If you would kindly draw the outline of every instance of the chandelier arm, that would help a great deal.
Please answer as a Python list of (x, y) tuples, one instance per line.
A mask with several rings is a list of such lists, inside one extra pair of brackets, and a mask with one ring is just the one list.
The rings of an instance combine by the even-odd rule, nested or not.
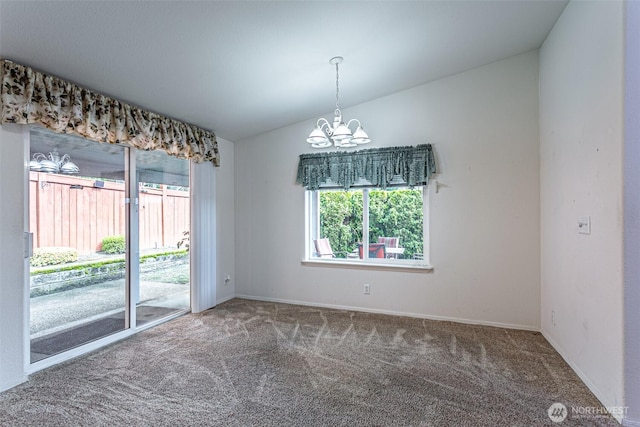
[(360, 127), (361, 127), (361, 124), (359, 120), (357, 119), (352, 119), (348, 121), (347, 126), (347, 127), (351, 127), (350, 126), (352, 122), (357, 122), (357, 126)]
[(321, 118), (318, 119), (317, 123), (317, 127), (318, 127), (322, 130), (324, 130), (325, 125), (330, 131), (331, 129), (331, 127), (329, 123), (326, 119), (321, 117)]

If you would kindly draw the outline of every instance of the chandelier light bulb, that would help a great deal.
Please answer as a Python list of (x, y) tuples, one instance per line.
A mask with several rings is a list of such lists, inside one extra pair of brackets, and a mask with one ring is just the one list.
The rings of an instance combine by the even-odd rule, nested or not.
[(356, 130), (353, 134), (351, 141), (358, 145), (360, 144), (364, 144), (370, 142), (371, 140), (361, 126), (358, 126)]
[(348, 127), (346, 126), (344, 122), (340, 122), (339, 124), (334, 130), (332, 135), (332, 139), (335, 140), (341, 141), (347, 139), (351, 139), (352, 134)]
[(321, 130), (320, 126), (316, 126), (307, 139), (307, 143), (313, 144), (324, 143), (329, 141), (327, 137), (323, 131)]

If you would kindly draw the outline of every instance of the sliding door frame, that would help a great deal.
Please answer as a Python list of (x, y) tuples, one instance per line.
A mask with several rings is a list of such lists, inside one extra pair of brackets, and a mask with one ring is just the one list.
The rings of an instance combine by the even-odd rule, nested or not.
[[(121, 340), (137, 333), (185, 314), (193, 310), (194, 303), (198, 302), (198, 293), (194, 291), (193, 267), (190, 272), (190, 281), (191, 307), (177, 312), (138, 327), (136, 316), (136, 307), (139, 300), (140, 283), (139, 226), (139, 187), (136, 164), (136, 149), (124, 145), (125, 194), (123, 202), (125, 206), (125, 235), (126, 247), (125, 270), (125, 329), (120, 331), (51, 356), (33, 363), (30, 361), (31, 345), (30, 322), (30, 283), (29, 260), (25, 257), (24, 270), (24, 340), (23, 344), (24, 358), (24, 372), (28, 375), (85, 354)], [(23, 183), (28, 183), (30, 154), (30, 126), (23, 125), (24, 149), (22, 155), (24, 163), (24, 173), (21, 178)], [(29, 186), (25, 184), (24, 207), (24, 230), (29, 234), (29, 220), (30, 210)], [(190, 205), (192, 210), (194, 205), (192, 188), (194, 178), (193, 169), (193, 162), (190, 161)], [(190, 236), (194, 236), (193, 213), (191, 214)], [(190, 258), (192, 263), (194, 259), (194, 245), (190, 246)], [(215, 273), (215, 261), (206, 260), (206, 264), (212, 265)], [(214, 288), (213, 294), (215, 300), (215, 280), (213, 280)], [(211, 240), (207, 238), (207, 243), (211, 244)], [(215, 254), (215, 247), (211, 250)]]
[(125, 155), (125, 198), (124, 202), (126, 207), (125, 212), (125, 236), (126, 241), (125, 270), (125, 330), (135, 329), (136, 321), (136, 307), (139, 297), (139, 209), (138, 184), (135, 150), (126, 146)]

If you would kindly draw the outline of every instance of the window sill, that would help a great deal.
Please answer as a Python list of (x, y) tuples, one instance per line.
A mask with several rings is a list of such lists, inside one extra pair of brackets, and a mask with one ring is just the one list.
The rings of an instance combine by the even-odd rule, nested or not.
[(359, 269), (384, 270), (393, 271), (400, 271), (420, 273), (428, 273), (433, 272), (434, 268), (432, 266), (424, 264), (403, 264), (381, 263), (356, 261), (338, 260), (328, 260), (302, 260), (301, 263), (303, 266), (322, 267), (336, 268)]

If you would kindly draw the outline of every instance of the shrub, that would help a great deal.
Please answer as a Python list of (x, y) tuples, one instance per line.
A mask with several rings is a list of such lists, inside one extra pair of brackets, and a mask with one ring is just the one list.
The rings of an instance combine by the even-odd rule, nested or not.
[(110, 236), (103, 238), (102, 243), (102, 252), (108, 254), (118, 254), (125, 253), (126, 247), (125, 236), (121, 235), (117, 235), (115, 236)]
[(184, 245), (186, 250), (188, 251), (190, 246), (190, 231), (184, 231), (183, 234), (183, 238), (177, 242), (177, 248), (179, 249)]
[(34, 249), (30, 262), (31, 266), (38, 267), (68, 263), (77, 261), (78, 257), (78, 253), (76, 249), (67, 247), (45, 247)]

